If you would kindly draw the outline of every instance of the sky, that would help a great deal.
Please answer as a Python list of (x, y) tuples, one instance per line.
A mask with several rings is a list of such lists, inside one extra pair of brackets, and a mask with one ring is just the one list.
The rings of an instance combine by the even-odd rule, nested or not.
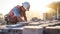
[[(4, 15), (8, 13), (9, 13), (9, 12), (14, 6), (18, 5), (22, 5), (23, 2), (29, 2), (31, 6), (30, 7), (30, 13), (34, 12), (35, 13), (37, 12), (38, 14), (39, 12), (41, 13), (49, 10), (51, 8), (47, 8), (46, 5), (52, 2), (55, 2), (60, 1), (60, 0), (0, 0), (0, 13), (3, 13)], [(42, 12), (40, 12), (40, 11), (41, 11)], [(37, 14), (35, 14), (35, 15), (36, 15)]]

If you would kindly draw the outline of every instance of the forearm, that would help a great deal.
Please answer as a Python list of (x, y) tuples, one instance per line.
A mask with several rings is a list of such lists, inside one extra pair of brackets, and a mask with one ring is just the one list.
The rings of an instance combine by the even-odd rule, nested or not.
[(27, 21), (27, 17), (25, 16), (24, 15), (24, 20)]
[(17, 16), (18, 21), (23, 22), (24, 20), (19, 16), (18, 18)]

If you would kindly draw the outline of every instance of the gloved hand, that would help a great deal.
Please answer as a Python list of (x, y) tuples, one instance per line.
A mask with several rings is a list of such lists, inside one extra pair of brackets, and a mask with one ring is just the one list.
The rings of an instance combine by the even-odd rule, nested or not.
[(19, 22), (24, 22), (24, 20), (25, 22), (24, 17), (17, 17)]

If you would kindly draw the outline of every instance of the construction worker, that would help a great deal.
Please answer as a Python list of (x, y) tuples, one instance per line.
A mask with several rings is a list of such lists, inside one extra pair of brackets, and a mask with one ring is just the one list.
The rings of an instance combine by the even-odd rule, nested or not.
[(28, 2), (26, 2), (22, 3), (22, 6), (20, 6), (18, 5), (13, 8), (8, 14), (8, 18), (4, 18), (8, 20), (6, 20), (9, 24), (9, 22), (12, 23), (16, 23), (20, 21), (20, 22), (27, 21), (27, 18), (25, 12), (28, 11), (29, 11), (30, 5)]

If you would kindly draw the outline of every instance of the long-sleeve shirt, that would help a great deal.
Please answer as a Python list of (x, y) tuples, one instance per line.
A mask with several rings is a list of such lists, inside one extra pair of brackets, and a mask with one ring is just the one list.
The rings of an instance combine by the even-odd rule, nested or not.
[[(15, 6), (12, 10), (12, 11), (14, 14), (14, 16), (19, 17), (21, 17), (21, 15), (18, 8), (16, 7)], [(26, 12), (21, 13), (23, 14), (24, 20), (28, 21), (27, 20), (25, 13)], [(23, 8), (23, 7), (22, 6), (22, 8)]]
[(12, 11), (14, 14), (14, 16), (21, 16), (17, 7), (14, 7), (12, 10)]

